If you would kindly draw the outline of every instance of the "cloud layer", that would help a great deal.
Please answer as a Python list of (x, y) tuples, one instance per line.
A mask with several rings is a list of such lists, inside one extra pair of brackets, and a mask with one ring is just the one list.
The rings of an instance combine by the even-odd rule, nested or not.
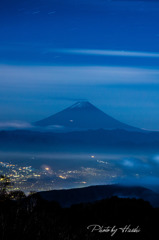
[(3, 129), (27, 129), (32, 128), (32, 125), (31, 124), (27, 122), (17, 121), (4, 121), (2, 122), (1, 120), (0, 124), (0, 128)]
[(159, 58), (159, 53), (157, 52), (145, 52), (133, 51), (109, 50), (91, 49), (63, 49), (51, 50), (51, 49), (47, 51), (54, 52), (60, 52), (70, 54), (76, 54), (87, 55), (104, 56), (110, 56), (127, 57), (138, 57), (155, 58)]
[(77, 85), (86, 84), (96, 84), (94, 85), (103, 84), (145, 84), (149, 83), (150, 84), (154, 83), (158, 84), (159, 74), (159, 69), (143, 68), (128, 67), (108, 66), (18, 66), (0, 65), (1, 70), (0, 73), (0, 78), (1, 80), (0, 87), (9, 86), (7, 87), (16, 86), (24, 86), (45, 85), (51, 84), (49, 85), (73, 84)]

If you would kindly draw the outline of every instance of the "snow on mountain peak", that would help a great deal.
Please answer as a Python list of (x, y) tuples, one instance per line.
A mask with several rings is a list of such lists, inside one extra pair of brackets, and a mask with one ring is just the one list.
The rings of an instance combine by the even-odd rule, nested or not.
[(70, 107), (68, 108), (70, 109), (83, 108), (89, 108), (93, 106), (92, 104), (87, 101), (81, 101), (79, 102), (78, 102), (74, 104)]

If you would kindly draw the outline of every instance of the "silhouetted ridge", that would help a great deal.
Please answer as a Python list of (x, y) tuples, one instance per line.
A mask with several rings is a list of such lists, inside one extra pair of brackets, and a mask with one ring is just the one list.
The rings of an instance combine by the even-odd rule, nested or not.
[(36, 193), (43, 199), (49, 201), (55, 201), (59, 203), (62, 207), (69, 207), (74, 204), (93, 202), (104, 199), (109, 198), (113, 196), (117, 196), (123, 198), (132, 198), (143, 199), (146, 201), (150, 202), (154, 207), (158, 207), (159, 205), (159, 194), (156, 193), (149, 189), (143, 187), (137, 186), (124, 186), (115, 184), (113, 185), (103, 185), (91, 186), (87, 187), (70, 189), (62, 190), (54, 190)]

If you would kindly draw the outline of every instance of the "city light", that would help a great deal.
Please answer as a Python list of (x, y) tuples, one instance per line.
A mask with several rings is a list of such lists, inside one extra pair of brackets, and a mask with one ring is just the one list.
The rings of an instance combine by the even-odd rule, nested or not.
[(49, 167), (45, 167), (45, 170), (48, 171), (51, 169)]
[(65, 176), (59, 175), (59, 178), (63, 179), (67, 179), (67, 177)]

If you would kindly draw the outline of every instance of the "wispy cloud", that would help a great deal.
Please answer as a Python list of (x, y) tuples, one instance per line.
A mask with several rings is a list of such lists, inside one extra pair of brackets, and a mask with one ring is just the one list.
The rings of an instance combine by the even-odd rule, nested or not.
[(0, 124), (0, 128), (3, 129), (24, 129), (28, 128), (26, 129), (32, 128), (32, 125), (31, 124), (27, 122), (15, 121), (7, 121), (3, 122), (5, 121), (2, 122), (1, 120)]
[(3, 88), (13, 87), (22, 88), (28, 88), (44, 86), (46, 87), (49, 86), (69, 84), (78, 85), (83, 85), (113, 84), (153, 84), (151, 83), (159, 84), (159, 69), (144, 68), (130, 67), (108, 66), (18, 66), (0, 65), (1, 70), (0, 73), (0, 80), (1, 78), (0, 87)]
[(68, 54), (72, 54), (89, 55), (104, 56), (108, 56), (125, 57), (132, 57), (155, 58), (159, 58), (159, 52), (145, 52), (133, 51), (111, 50), (89, 49), (55, 49), (51, 49), (47, 51), (54, 52), (59, 52)]

